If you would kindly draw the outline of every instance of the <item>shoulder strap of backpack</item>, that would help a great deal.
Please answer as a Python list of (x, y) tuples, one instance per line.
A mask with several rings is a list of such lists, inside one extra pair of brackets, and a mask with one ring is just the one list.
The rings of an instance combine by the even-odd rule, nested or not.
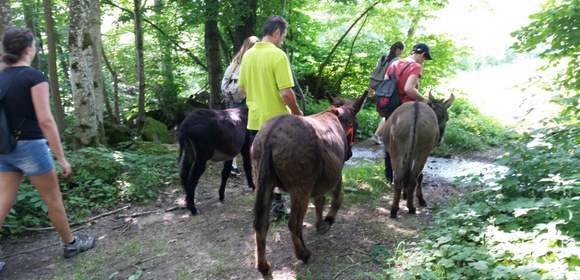
[(415, 62), (409, 62), (400, 72), (397, 76), (397, 80), (398, 78), (398, 77), (402, 75), (406, 69), (414, 63)]

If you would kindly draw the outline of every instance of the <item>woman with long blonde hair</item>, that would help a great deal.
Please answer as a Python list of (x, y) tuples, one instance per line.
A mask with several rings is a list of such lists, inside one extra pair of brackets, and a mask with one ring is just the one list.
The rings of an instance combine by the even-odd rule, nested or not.
[(221, 88), (226, 102), (226, 108), (235, 108), (244, 106), (245, 96), (243, 92), (239, 90), (238, 83), (239, 74), (241, 61), (246, 51), (253, 47), (255, 43), (259, 41), (259, 38), (255, 36), (251, 36), (245, 39), (240, 49), (231, 62), (226, 70), (226, 71), (222, 80)]
[[(253, 47), (255, 43), (259, 41), (259, 38), (255, 36), (251, 36), (245, 39), (240, 49), (231, 62), (226, 71), (222, 80), (221, 88), (225, 100), (226, 108), (234, 108), (245, 107), (245, 93), (238, 88), (238, 81), (240, 70), (240, 65), (243, 57), (247, 50)], [(232, 174), (237, 176), (241, 174), (236, 163), (236, 157), (233, 160), (233, 165)]]

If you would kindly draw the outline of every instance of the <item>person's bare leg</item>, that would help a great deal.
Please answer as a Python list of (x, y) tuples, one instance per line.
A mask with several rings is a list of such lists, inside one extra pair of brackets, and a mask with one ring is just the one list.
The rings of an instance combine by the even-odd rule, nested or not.
[[(0, 174), (0, 228), (2, 227), (5, 220), (16, 199), (17, 194), (23, 175), (19, 172), (4, 172)], [(7, 264), (0, 260), (0, 271), (2, 271)]]
[(22, 173), (18, 172), (4, 172), (0, 174), (0, 227), (2, 226), (7, 216), (15, 201), (18, 190), (23, 177)]
[(56, 172), (54, 170), (38, 176), (33, 176), (29, 177), (32, 183), (38, 191), (41, 197), (47, 205), (49, 218), (65, 244), (71, 243), (74, 239), (74, 237), (70, 228), (64, 206)]

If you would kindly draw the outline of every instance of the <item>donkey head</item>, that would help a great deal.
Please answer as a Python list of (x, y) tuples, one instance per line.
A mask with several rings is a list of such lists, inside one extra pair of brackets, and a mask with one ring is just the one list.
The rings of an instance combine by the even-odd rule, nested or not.
[(358, 121), (356, 117), (357, 114), (363, 106), (368, 94), (368, 91), (365, 91), (358, 99), (354, 101), (332, 97), (329, 93), (326, 93), (327, 98), (330, 102), (332, 106), (329, 111), (333, 112), (338, 118), (343, 128), (346, 133), (348, 143), (347, 147), (347, 151), (345, 160), (348, 160), (352, 155), (352, 148), (358, 127)]
[(438, 143), (440, 143), (443, 138), (447, 121), (448, 121), (448, 109), (452, 104), (455, 98), (452, 93), (449, 98), (445, 101), (436, 99), (429, 93), (429, 99), (428, 104), (432, 109), (435, 113), (438, 121), (439, 130), (439, 134)]

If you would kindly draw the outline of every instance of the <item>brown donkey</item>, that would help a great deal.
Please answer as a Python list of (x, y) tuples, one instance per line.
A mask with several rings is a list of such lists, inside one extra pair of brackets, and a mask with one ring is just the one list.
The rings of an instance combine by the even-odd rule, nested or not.
[(453, 102), (454, 98), (453, 94), (445, 101), (434, 99), (430, 94), (428, 103), (414, 102), (405, 103), (395, 110), (386, 122), (382, 137), (385, 151), (390, 154), (394, 177), (394, 194), (390, 217), (396, 219), (402, 191), (407, 200), (407, 207), (410, 214), (415, 214), (416, 209), (413, 203), (413, 195), (415, 191), (420, 206), (425, 207), (426, 203), (423, 197), (421, 184), (423, 179), (422, 171), (429, 155), (434, 146), (442, 139), (448, 118), (447, 110)]
[[(255, 217), (254, 224), (256, 244), (256, 264), (259, 271), (266, 276), (271, 270), (266, 258), (266, 239), (269, 226), (269, 218), (273, 189), (277, 187), (291, 195), (291, 211), (288, 224), (292, 237), (296, 257), (306, 263), (311, 255), (306, 247), (302, 235), (303, 220), (308, 207), (309, 199), (313, 197), (316, 210), (316, 226), (318, 232), (323, 233), (329, 230), (334, 221), (342, 200), (342, 169), (345, 161), (353, 155), (351, 150), (357, 127), (356, 115), (362, 106), (367, 96), (366, 91), (356, 102), (336, 100), (329, 96), (333, 105), (328, 111), (305, 117), (287, 115), (274, 118), (267, 122), (257, 135), (252, 146), (251, 156), (254, 182), (256, 183), (256, 198), (254, 210)], [(331, 209), (323, 221), (322, 219), (325, 193), (332, 191)]]

